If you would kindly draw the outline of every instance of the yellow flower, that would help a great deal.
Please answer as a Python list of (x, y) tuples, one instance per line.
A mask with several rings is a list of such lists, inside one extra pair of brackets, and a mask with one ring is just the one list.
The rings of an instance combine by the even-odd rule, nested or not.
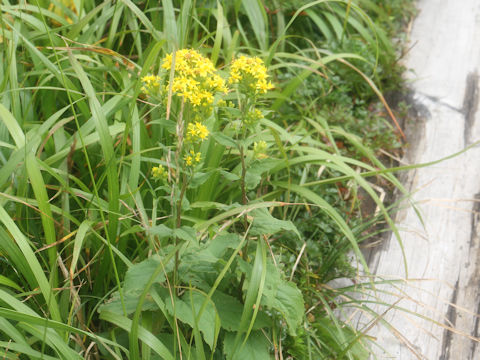
[(199, 152), (198, 151), (195, 155), (195, 160), (198, 164), (201, 160), (201, 153)]
[(186, 137), (188, 141), (194, 142), (198, 140), (204, 141), (209, 135), (209, 131), (206, 126), (197, 121), (194, 123), (189, 123), (187, 127), (187, 133)]
[(270, 82), (267, 83), (266, 81), (259, 81), (261, 82), (257, 82), (256, 86), (256, 90), (260, 93), (265, 93), (269, 90), (273, 89), (274, 87), (272, 83)]
[(193, 164), (193, 157), (189, 155), (186, 155), (184, 158), (185, 162), (187, 166), (192, 166)]
[[(206, 58), (194, 49), (183, 49), (177, 51), (175, 54), (174, 77), (172, 85), (172, 90), (176, 95), (181, 96), (195, 107), (200, 106), (210, 106), (213, 102), (215, 92), (228, 92), (224, 81), (220, 76), (216, 74), (216, 70), (210, 59)], [(163, 60), (161, 67), (167, 70), (171, 70), (173, 61), (173, 54), (167, 54)]]
[(231, 66), (229, 81), (230, 84), (238, 83), (243, 84), (246, 88), (251, 90), (258, 94), (263, 94), (273, 88), (273, 84), (267, 80), (268, 76), (266, 67), (264, 65), (263, 60), (257, 57), (252, 57), (240, 56), (238, 59), (234, 60)]
[(153, 75), (147, 75), (142, 78), (143, 85), (141, 89), (141, 91), (147, 95), (158, 95), (160, 89), (161, 77)]
[(161, 179), (165, 180), (168, 176), (168, 174), (164, 167), (161, 165), (157, 166), (159, 167), (153, 167), (152, 170), (152, 177), (155, 179)]
[(195, 152), (194, 150), (190, 150), (189, 154), (185, 155), (184, 158), (185, 164), (188, 166), (192, 166), (195, 164), (200, 162), (201, 160), (201, 153), (199, 152)]

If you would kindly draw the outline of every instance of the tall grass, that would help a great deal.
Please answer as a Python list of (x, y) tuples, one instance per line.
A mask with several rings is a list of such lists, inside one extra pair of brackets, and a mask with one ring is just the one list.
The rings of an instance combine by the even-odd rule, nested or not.
[[(368, 267), (358, 245), (368, 224), (358, 217), (358, 204), (338, 195), (338, 183), (354, 195), (360, 187), (375, 201), (383, 220), (397, 233), (388, 211), (366, 177), (377, 177), (404, 192), (400, 183), (358, 136), (329, 123), (321, 108), (323, 95), (338, 91), (330, 80), (336, 72), (354, 74), (351, 91), (363, 92), (367, 100), (378, 96), (390, 112), (393, 133), (396, 121), (381, 93), (382, 78), (377, 70), (389, 64), (394, 53), (388, 38), (361, 6), (374, 10), (376, 19), (385, 14), (373, 2), (329, 0), (301, 2), (293, 9), (283, 8), (275, 1), (240, 0), (234, 1), (48, 1), (34, 0), (17, 4), (1, 2), (0, 143), (0, 353), (4, 358), (73, 359), (79, 358), (132, 359), (285, 359), (289, 357), (315, 359), (363, 359), (368, 357), (370, 343), (354, 329), (341, 322), (334, 310), (338, 293), (323, 285), (336, 277), (353, 276), (348, 257), (351, 251), (368, 274)], [(222, 100), (234, 102), (234, 108), (216, 103), (214, 114), (204, 120), (211, 134), (201, 145), (202, 164), (193, 174), (188, 172), (175, 152), (179, 147), (179, 122), (191, 115), (170, 87), (163, 100), (145, 96), (141, 79), (148, 74), (162, 74), (161, 58), (182, 48), (199, 49), (227, 78), (232, 60), (243, 54), (264, 59), (276, 89), (251, 100), (232, 90)], [(261, 110), (263, 119), (239, 136), (237, 129), (247, 116), (243, 109), (253, 105)], [(371, 58), (345, 50), (349, 41), (360, 41)], [(151, 168), (162, 165), (168, 172), (168, 182), (155, 181)], [(265, 141), (262, 157), (254, 157), (253, 144)], [(311, 82), (320, 89), (303, 97)], [(348, 145), (348, 152), (338, 146), (339, 141)], [(309, 106), (298, 103), (301, 97)]]

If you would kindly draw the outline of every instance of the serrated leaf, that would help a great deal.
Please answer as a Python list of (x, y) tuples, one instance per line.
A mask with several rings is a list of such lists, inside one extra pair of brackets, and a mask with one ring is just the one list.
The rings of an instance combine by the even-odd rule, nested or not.
[(275, 290), (269, 291), (265, 290), (264, 295), (265, 305), (280, 312), (287, 324), (290, 335), (294, 336), (296, 335), (296, 331), (302, 322), (304, 313), (304, 304), (303, 297), (300, 291), (294, 283), (285, 281), (281, 281)]
[(190, 246), (182, 255), (182, 260), (179, 269), (179, 276), (184, 283), (189, 283), (202, 289), (208, 291), (213, 281), (223, 265), (219, 263), (228, 248), (235, 249), (242, 239), (236, 234), (224, 234), (217, 237), (207, 245), (203, 244), (199, 246)]
[(194, 243), (198, 243), (196, 234), (195, 230), (191, 227), (185, 226), (183, 226), (173, 231), (173, 235), (177, 237), (182, 240)]
[(182, 255), (180, 266), (178, 270), (179, 277), (184, 283), (188, 283), (201, 289), (208, 291), (215, 276), (219, 271), (216, 265), (219, 259), (211, 254), (210, 252), (204, 249), (193, 247)]
[(173, 230), (163, 224), (159, 224), (161, 225), (158, 225), (151, 227), (148, 231), (150, 234), (158, 236), (159, 238), (163, 238), (170, 237), (173, 235)]
[[(172, 316), (176, 316), (178, 320), (189, 325), (193, 328), (195, 324), (192, 308), (193, 308), (195, 312), (196, 317), (205, 299), (205, 296), (195, 291), (190, 298), (190, 294), (184, 295), (182, 299), (175, 298), (175, 312), (171, 301), (166, 302), (166, 309)], [(197, 324), (199, 329), (202, 334), (205, 341), (210, 347), (212, 350), (213, 346), (215, 333), (215, 309), (211, 302), (208, 302)], [(190, 299), (192, 299), (192, 304)]]
[[(158, 255), (154, 255), (149, 258), (131, 266), (127, 271), (125, 278), (125, 282), (123, 288), (125, 292), (129, 292), (142, 291), (146, 285), (150, 277), (162, 262), (162, 258)], [(154, 282), (160, 283), (166, 280), (162, 272), (157, 278)]]
[(271, 235), (277, 233), (281, 231), (293, 231), (301, 239), (300, 233), (294, 224), (290, 221), (281, 220), (277, 219), (270, 214), (267, 209), (263, 208), (264, 209), (257, 209), (251, 212), (252, 217), (254, 218), (252, 227), (250, 231), (250, 235), (262, 235), (267, 234)]
[(228, 248), (235, 249), (242, 239), (238, 234), (225, 234), (218, 236), (210, 242), (207, 248), (210, 253), (215, 257), (220, 258), (225, 252)]
[(271, 263), (268, 263), (267, 268), (267, 273), (266, 284), (262, 300), (262, 304), (279, 312), (287, 324), (289, 333), (294, 337), (296, 334), (296, 330), (303, 320), (304, 310), (304, 303), (302, 294), (294, 283), (286, 280), (278, 267)]

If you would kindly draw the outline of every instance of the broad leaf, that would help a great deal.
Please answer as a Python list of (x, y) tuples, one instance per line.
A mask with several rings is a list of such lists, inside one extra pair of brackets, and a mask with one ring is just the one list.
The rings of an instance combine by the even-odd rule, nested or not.
[(257, 160), (248, 166), (245, 178), (245, 185), (247, 189), (252, 189), (256, 188), (262, 179), (262, 175), (270, 170), (285, 160), (271, 159), (265, 159), (263, 160)]
[[(278, 312), (286, 322), (290, 335), (295, 336), (298, 328), (302, 322), (304, 314), (304, 303), (302, 293), (293, 282), (285, 280), (283, 275), (279, 269), (273, 264), (269, 262), (267, 265), (267, 274), (261, 304), (262, 305)], [(240, 259), (239, 258), (238, 263), (241, 270), (246, 273), (248, 281), (251, 277), (252, 265)]]
[[(153, 273), (161, 264), (162, 258), (158, 255), (154, 255), (149, 258), (139, 263), (132, 265), (127, 271), (123, 288), (124, 304), (128, 315), (134, 312), (138, 303), (138, 299), (148, 282)], [(99, 307), (99, 312), (108, 311), (118, 314), (123, 315), (122, 303), (118, 291), (116, 291), (108, 301)], [(143, 303), (142, 310), (158, 310), (158, 305), (148, 296)], [(155, 283), (162, 283), (166, 280), (163, 272), (156, 278)], [(170, 264), (163, 264), (167, 273), (172, 266), (171, 262)]]
[(302, 322), (304, 314), (304, 303), (302, 294), (295, 284), (291, 282), (281, 281), (277, 288), (270, 291), (266, 290), (264, 294), (265, 305), (280, 312), (287, 324), (290, 335), (294, 336), (296, 335), (296, 331)]
[(300, 238), (300, 234), (294, 224), (290, 221), (286, 221), (277, 219), (270, 214), (267, 209), (257, 209), (251, 212), (251, 214), (254, 218), (253, 223), (250, 234), (255, 235), (262, 235), (266, 234), (271, 235), (277, 233), (281, 231), (292, 231)]
[(246, 342), (243, 346), (239, 346), (235, 353), (236, 354), (232, 354), (236, 334), (230, 332), (225, 336), (224, 345), (224, 351), (227, 356), (227, 359), (236, 360), (270, 360), (271, 358), (269, 354), (269, 341), (261, 331), (253, 331), (250, 335)]
[[(212, 298), (221, 320), (221, 327), (229, 331), (238, 331), (240, 328), (240, 321), (244, 305), (240, 303), (237, 299), (232, 296), (216, 291)], [(257, 316), (253, 329), (256, 330), (267, 327), (270, 325), (268, 317), (264, 312), (260, 311)]]
[[(171, 300), (166, 302), (166, 310), (172, 315), (177, 317), (180, 321), (189, 325), (193, 328), (195, 323), (193, 309), (194, 309), (196, 317), (206, 297), (198, 292), (194, 292), (190, 298), (190, 294), (187, 292), (182, 299), (175, 298), (175, 311), (173, 308)], [(198, 327), (206, 343), (212, 348), (213, 347), (215, 332), (215, 318), (216, 312), (214, 307), (211, 302), (208, 302), (203, 312), (201, 317), (198, 321)], [(191, 298), (193, 303), (190, 300)]]
[(177, 229), (172, 229), (162, 224), (151, 227), (148, 231), (150, 234), (158, 236), (160, 238), (178, 237), (179, 239), (195, 243), (197, 242), (196, 233), (193, 228), (187, 226), (183, 226)]
[(228, 136), (223, 133), (219, 132), (212, 132), (211, 134), (214, 139), (221, 145), (228, 147), (237, 148), (237, 144), (234, 139)]

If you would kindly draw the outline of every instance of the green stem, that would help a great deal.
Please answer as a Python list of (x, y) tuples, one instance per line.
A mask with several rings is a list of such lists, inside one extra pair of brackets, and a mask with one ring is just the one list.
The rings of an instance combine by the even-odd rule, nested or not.
[[(183, 118), (185, 103), (183, 98), (182, 98), (180, 110), (177, 122), (176, 133), (178, 141), (175, 154), (176, 170), (176, 182), (178, 186), (180, 182), (180, 157), (183, 147), (183, 141), (184, 123)], [(175, 224), (174, 223), (175, 228), (179, 228), (181, 225), (181, 206), (184, 195), (186, 190), (187, 184), (185, 169), (183, 169), (182, 183), (181, 187), (180, 196), (176, 202), (172, 201), (172, 208), (174, 212)], [(179, 251), (177, 248), (175, 255), (175, 264), (173, 278), (173, 282), (175, 289), (177, 284), (177, 280), (179, 263)], [(177, 246), (179, 242), (179, 238), (175, 236), (175, 245)], [(174, 196), (175, 191), (173, 191), (171, 196)]]
[[(187, 178), (185, 173), (184, 172), (182, 179), (182, 186), (179, 198), (176, 205), (176, 219), (175, 228), (177, 229), (181, 227), (181, 210), (183, 198), (185, 194), (187, 187), (188, 183)], [(179, 250), (177, 250), (175, 254), (175, 260), (174, 279), (177, 280), (178, 269), (180, 261), (179, 260)], [(179, 242), (179, 239), (176, 235), (175, 240), (175, 246), (178, 246)]]
[(240, 152), (241, 164), (242, 168), (241, 179), (242, 202), (243, 205), (246, 205), (248, 201), (246, 194), (246, 187), (245, 183), (246, 171), (245, 156), (243, 146), (239, 147)]

